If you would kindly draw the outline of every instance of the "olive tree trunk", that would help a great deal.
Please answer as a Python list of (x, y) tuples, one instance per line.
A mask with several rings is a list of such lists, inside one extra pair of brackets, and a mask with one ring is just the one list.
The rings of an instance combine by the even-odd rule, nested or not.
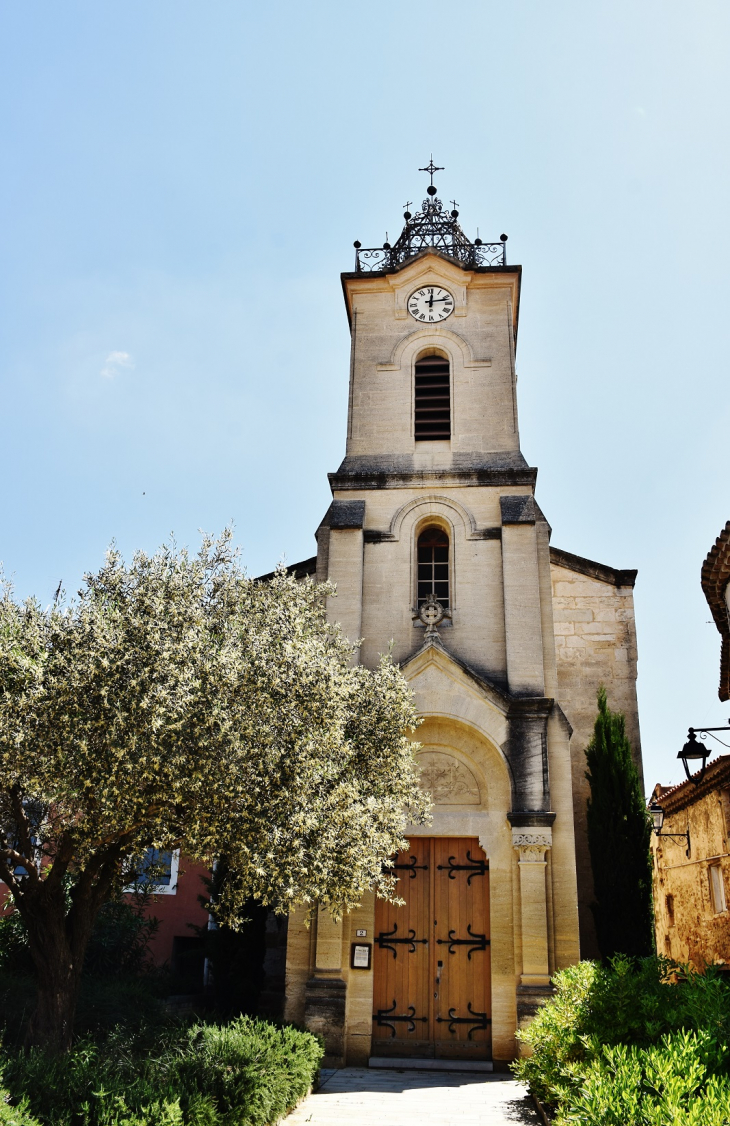
[(30, 952), (36, 973), (37, 1003), (28, 1025), (25, 1039), (26, 1047), (36, 1047), (55, 1053), (67, 1052), (72, 1045), (74, 1021), (86, 953), (95, 920), (108, 895), (110, 879), (103, 879), (91, 883), (83, 878), (72, 890), (70, 906), (61, 880), (49, 879), (32, 882), (15, 901), (26, 925)]

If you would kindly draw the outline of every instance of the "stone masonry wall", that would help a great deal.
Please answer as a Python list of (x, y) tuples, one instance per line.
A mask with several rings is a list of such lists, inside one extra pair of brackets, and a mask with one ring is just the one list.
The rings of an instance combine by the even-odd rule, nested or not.
[(720, 869), (726, 904), (730, 897), (730, 861), (728, 835), (730, 820), (730, 794), (725, 783), (688, 802), (686, 806), (666, 816), (662, 830), (664, 834), (681, 834), (691, 827), (691, 854), (686, 857), (686, 841), (681, 838), (651, 836), (655, 875), (654, 900), (657, 952), (682, 963), (690, 962), (701, 971), (706, 964), (730, 964), (730, 931), (728, 910), (713, 901), (709, 868), (714, 864)]
[[(607, 581), (553, 563), (551, 567), (555, 640), (560, 703), (573, 729), (571, 752), (575, 821), (581, 950), (582, 958), (598, 956), (592, 913), (593, 883), (587, 843), (586, 802), (589, 794), (584, 751), (591, 738), (597, 710), (596, 696), (600, 684), (605, 685), (610, 709), (623, 712), (637, 767), (642, 777), (637, 697), (636, 692), (637, 652), (632, 585), (619, 586), (609, 580), (612, 571), (606, 567)], [(620, 577), (626, 573), (612, 572)]]

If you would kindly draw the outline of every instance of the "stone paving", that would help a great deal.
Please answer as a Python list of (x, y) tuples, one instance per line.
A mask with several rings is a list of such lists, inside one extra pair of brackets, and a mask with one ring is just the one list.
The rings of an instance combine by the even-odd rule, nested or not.
[(303, 1101), (284, 1121), (283, 1126), (416, 1126), (539, 1126), (539, 1121), (525, 1087), (508, 1076), (453, 1072), (352, 1068), (322, 1072), (320, 1088)]

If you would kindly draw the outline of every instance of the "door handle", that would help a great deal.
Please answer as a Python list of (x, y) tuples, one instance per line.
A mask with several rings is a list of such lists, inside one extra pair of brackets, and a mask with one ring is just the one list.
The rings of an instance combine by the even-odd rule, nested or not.
[(434, 999), (438, 1001), (439, 995), (440, 983), (443, 966), (443, 961), (439, 960), (437, 963), (436, 978), (436, 990), (434, 993)]

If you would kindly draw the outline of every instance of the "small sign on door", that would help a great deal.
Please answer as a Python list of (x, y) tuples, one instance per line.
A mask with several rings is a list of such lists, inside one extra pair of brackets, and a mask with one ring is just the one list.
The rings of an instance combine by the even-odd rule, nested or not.
[(359, 938), (365, 938), (367, 935), (367, 930), (365, 929), (357, 929), (356, 932), (356, 937)]
[(369, 943), (353, 943), (351, 947), (351, 968), (369, 970), (371, 967), (371, 959), (372, 945)]

